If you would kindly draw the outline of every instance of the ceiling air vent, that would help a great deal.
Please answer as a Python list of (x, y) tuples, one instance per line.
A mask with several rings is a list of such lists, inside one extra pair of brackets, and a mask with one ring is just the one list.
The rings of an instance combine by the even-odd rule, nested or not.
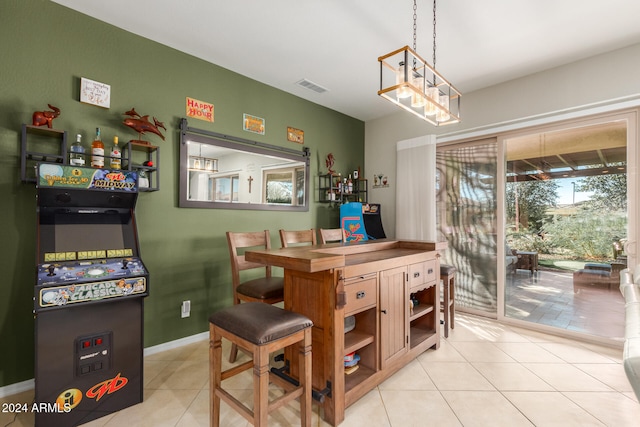
[(318, 93), (323, 93), (329, 90), (325, 88), (306, 79), (302, 79), (296, 83), (300, 86)]

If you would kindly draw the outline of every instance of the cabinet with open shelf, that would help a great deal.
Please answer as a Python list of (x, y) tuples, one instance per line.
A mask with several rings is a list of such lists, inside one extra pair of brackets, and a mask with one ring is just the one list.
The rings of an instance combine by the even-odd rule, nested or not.
[(368, 378), (378, 370), (377, 313), (377, 274), (374, 273), (345, 280), (345, 293), (346, 297), (345, 318), (353, 316), (354, 320), (354, 328), (344, 334), (344, 356), (354, 353), (358, 355), (360, 359), (357, 364), (358, 368), (350, 373), (345, 372), (345, 392), (352, 390)]
[(355, 329), (349, 332), (345, 333), (344, 341), (344, 355), (354, 352), (360, 357), (357, 370), (349, 374), (345, 373), (345, 391), (348, 392), (354, 388), (378, 370), (378, 366), (377, 362), (378, 358), (376, 334), (376, 327), (377, 321), (376, 317), (377, 311), (375, 307), (361, 312), (354, 315), (356, 319), (356, 324)]
[[(266, 263), (284, 268), (285, 286), (285, 307), (314, 319), (313, 366), (313, 388), (329, 398), (322, 403), (325, 422), (338, 426), (344, 419), (344, 408), (351, 406), (390, 376), (401, 369), (426, 350), (439, 348), (440, 334), (435, 322), (439, 320), (438, 277), (433, 272), (439, 272), (439, 258), (437, 251), (446, 246), (431, 242), (405, 241), (391, 242), (380, 240), (360, 245), (344, 245), (327, 248), (325, 253), (335, 260), (334, 268), (323, 259), (324, 267), (314, 263), (318, 260), (318, 248), (298, 247), (286, 253), (279, 251), (248, 251), (246, 255), (248, 261)], [(354, 352), (359, 355), (358, 369), (350, 373), (345, 372), (344, 356)], [(298, 367), (295, 349), (285, 349), (285, 358), (295, 379)], [(410, 314), (409, 301), (410, 291), (415, 292), (420, 300), (416, 311)], [(308, 271), (309, 263), (315, 264), (313, 272)], [(355, 316), (355, 325), (348, 317)]]
[(414, 298), (418, 301), (418, 305), (414, 306), (409, 318), (409, 338), (410, 348), (413, 348), (429, 337), (437, 333), (439, 310), (436, 311), (437, 304), (434, 304), (435, 291), (437, 287), (435, 283), (426, 288), (413, 292)]
[(435, 261), (429, 261), (421, 263), (409, 265), (408, 281), (409, 279), (409, 300), (415, 302), (409, 312), (409, 343), (410, 349), (414, 348), (419, 345), (432, 336), (439, 334), (439, 282)]

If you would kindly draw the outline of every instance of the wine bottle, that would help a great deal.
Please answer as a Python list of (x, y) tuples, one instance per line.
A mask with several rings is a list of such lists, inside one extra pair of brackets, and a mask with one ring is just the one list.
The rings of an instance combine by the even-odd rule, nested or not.
[(101, 134), (99, 126), (96, 130), (96, 135), (92, 144), (92, 148), (91, 167), (101, 168), (105, 167), (104, 166), (104, 145), (101, 139)]

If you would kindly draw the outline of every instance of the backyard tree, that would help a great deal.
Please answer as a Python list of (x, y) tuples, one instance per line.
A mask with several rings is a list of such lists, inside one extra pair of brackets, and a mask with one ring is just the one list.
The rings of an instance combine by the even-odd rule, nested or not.
[(538, 181), (507, 182), (506, 189), (507, 223), (513, 225), (516, 232), (526, 230), (537, 233), (547, 217), (546, 212), (550, 207), (555, 207), (558, 196), (557, 191), (559, 186), (554, 180), (536, 180)]
[(583, 207), (595, 210), (601, 209), (612, 210), (626, 210), (627, 206), (627, 198), (626, 194), (627, 186), (627, 180), (626, 173), (620, 173), (618, 174), (611, 174), (592, 176), (578, 180), (576, 184), (576, 191), (593, 192), (593, 195), (588, 200), (583, 203)]

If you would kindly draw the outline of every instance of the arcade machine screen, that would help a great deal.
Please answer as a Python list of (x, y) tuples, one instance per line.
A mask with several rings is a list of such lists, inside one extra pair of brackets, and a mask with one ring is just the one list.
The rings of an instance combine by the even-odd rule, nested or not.
[(36, 347), (35, 400), (44, 410), (35, 413), (36, 426), (75, 426), (117, 411), (142, 401), (143, 299), (148, 293), (148, 273), (140, 257), (134, 209), (137, 197), (136, 172), (99, 170), (59, 165), (60, 170), (53, 180), (40, 169), (38, 187), (37, 278), (34, 293), (34, 303)]

